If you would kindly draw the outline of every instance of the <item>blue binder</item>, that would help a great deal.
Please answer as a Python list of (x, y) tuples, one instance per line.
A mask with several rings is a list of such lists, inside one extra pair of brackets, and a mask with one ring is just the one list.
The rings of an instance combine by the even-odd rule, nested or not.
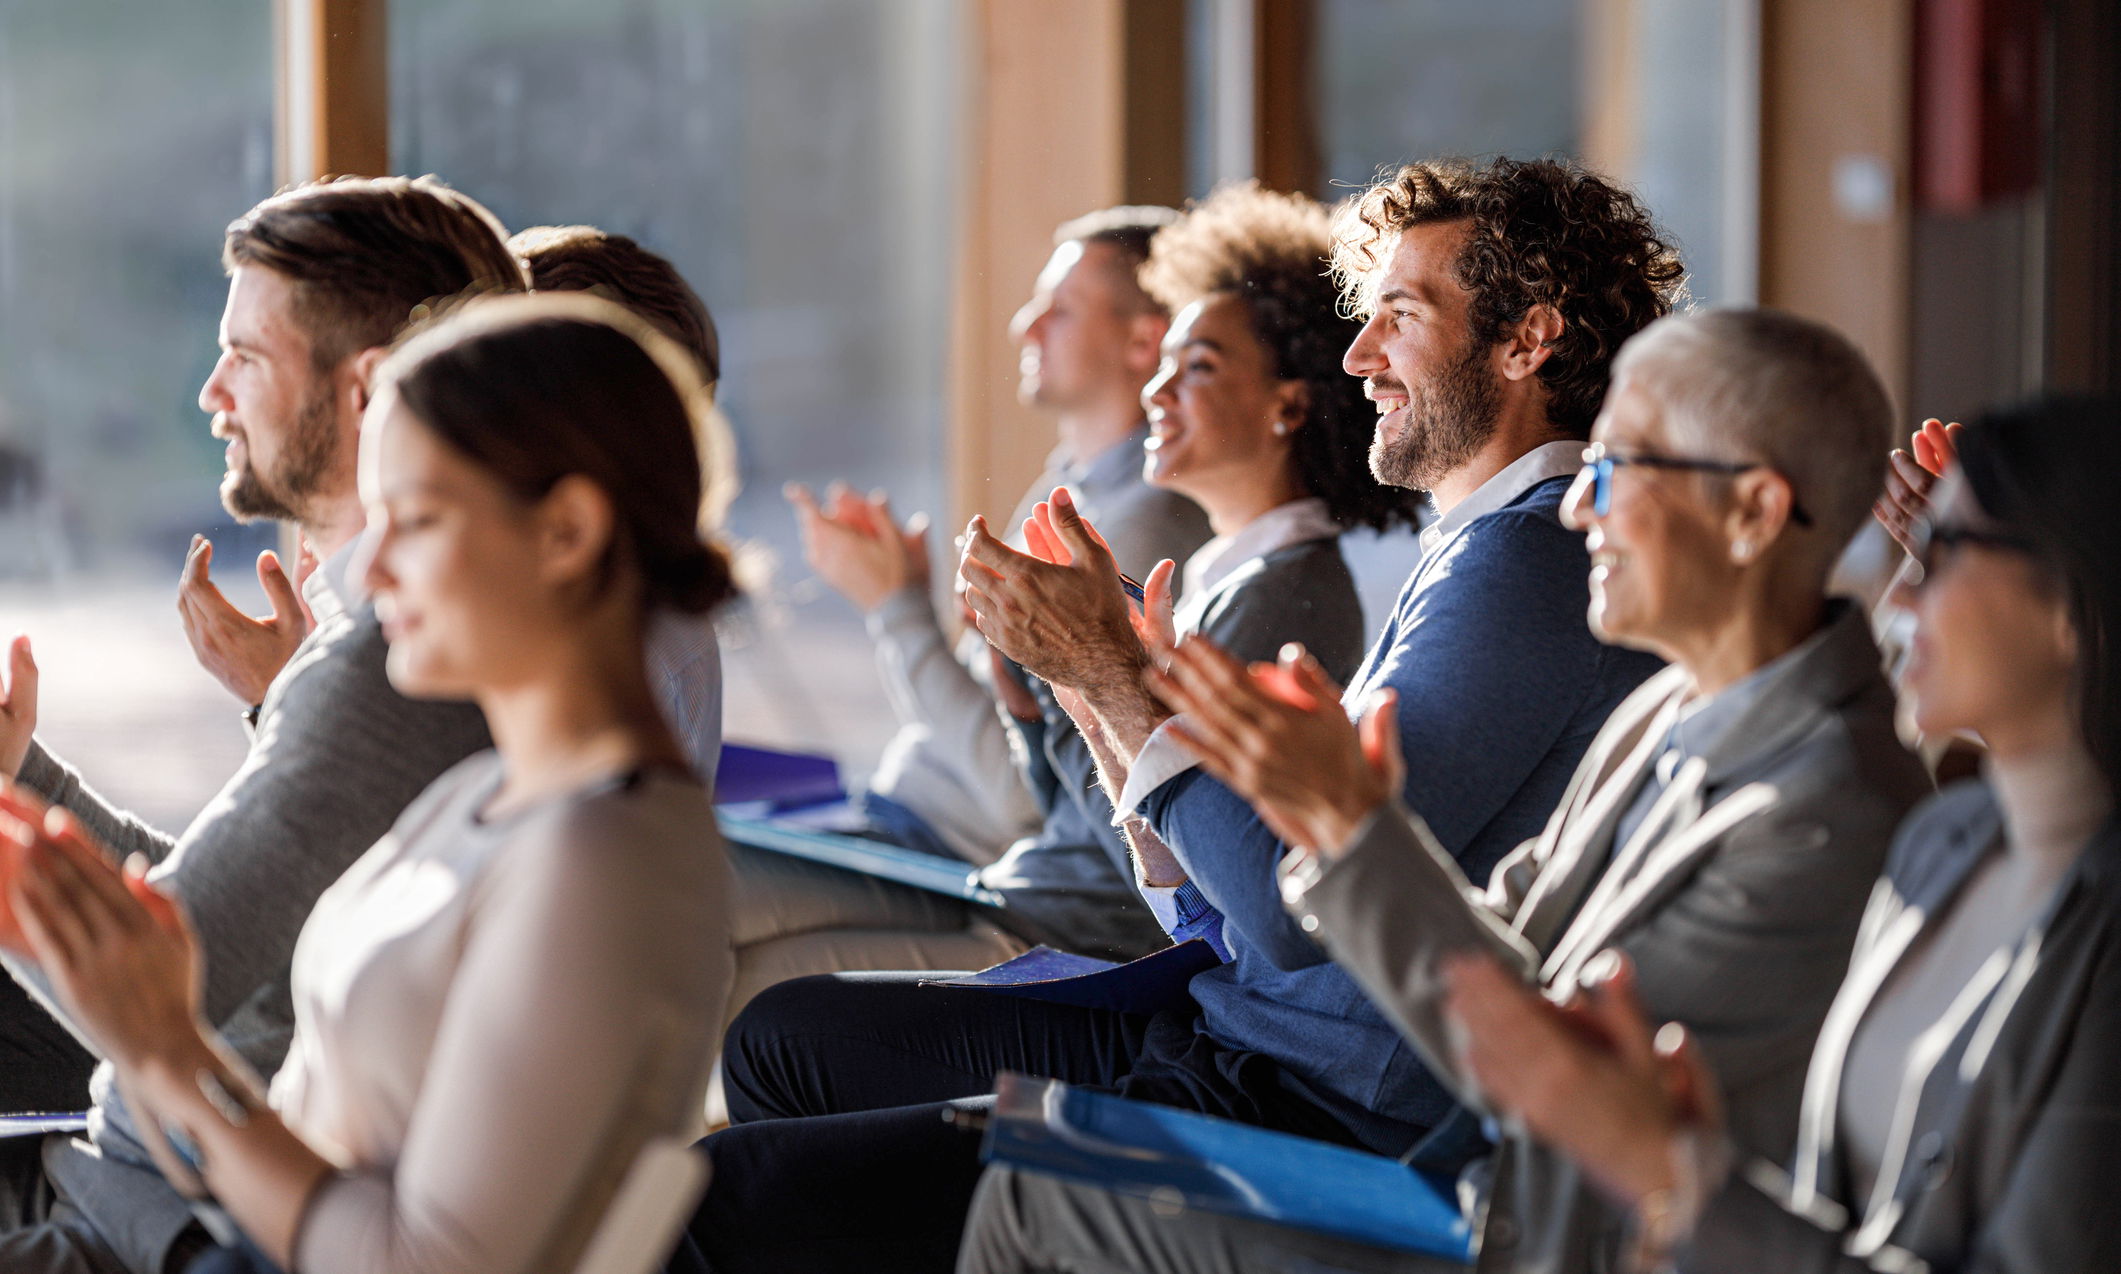
[(1192, 1207), (1453, 1261), (1471, 1262), (1472, 1234), (1449, 1185), (1393, 1159), (1184, 1111), (1069, 1087), (1059, 1082), (1004, 1072), (997, 1084), (998, 1103), (984, 1133), (982, 1159), (1145, 1198), (1181, 1200)]

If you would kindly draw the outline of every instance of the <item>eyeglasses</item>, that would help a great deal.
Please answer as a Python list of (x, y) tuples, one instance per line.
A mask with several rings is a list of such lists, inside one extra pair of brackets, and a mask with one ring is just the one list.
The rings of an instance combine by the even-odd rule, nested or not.
[(1947, 523), (1937, 523), (1925, 518), (1917, 518), (1910, 524), (1909, 531), (1911, 565), (1903, 581), (1910, 587), (1920, 586), (1933, 574), (1939, 558), (1966, 544), (2007, 552), (2030, 553), (2035, 550), (2031, 542), (2019, 536)]
[[(1732, 462), (1644, 453), (1618, 455), (1609, 453), (1603, 443), (1592, 443), (1583, 453), (1583, 470), (1593, 475), (1592, 501), (1594, 511), (1602, 517), (1610, 512), (1614, 471), (1620, 467), (1631, 466), (1734, 475), (1758, 469), (1773, 469), (1768, 464)], [(1800, 526), (1809, 527), (1815, 523), (1799, 501), (1793, 499), (1790, 512), (1791, 521)]]

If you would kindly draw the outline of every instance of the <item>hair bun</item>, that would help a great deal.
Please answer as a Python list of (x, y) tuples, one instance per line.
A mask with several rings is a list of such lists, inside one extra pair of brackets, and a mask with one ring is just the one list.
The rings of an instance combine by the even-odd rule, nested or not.
[(645, 563), (643, 573), (650, 606), (673, 609), (688, 614), (700, 614), (712, 610), (734, 596), (736, 592), (732, 563), (728, 555), (718, 546), (695, 540), (688, 546), (678, 546), (658, 560)]

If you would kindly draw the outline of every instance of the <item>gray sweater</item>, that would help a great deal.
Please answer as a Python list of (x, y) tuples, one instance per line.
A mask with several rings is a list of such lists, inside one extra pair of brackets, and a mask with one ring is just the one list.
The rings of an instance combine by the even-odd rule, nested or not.
[[(66, 763), (34, 745), (20, 775), (22, 782), (75, 814), (119, 856), (143, 853), (156, 863), (149, 880), (183, 901), (201, 945), (205, 975), (203, 1010), (206, 1019), (264, 1076), (278, 1070), (292, 1034), (289, 965), (297, 936), (320, 894), (386, 833), (412, 799), (457, 762), (490, 744), (483, 717), (472, 704), (409, 701), (390, 687), (385, 672), (385, 642), (371, 608), (324, 616), (266, 692), (250, 752), (241, 768), (180, 837), (172, 838), (102, 800)], [(92, 1080), (91, 1152), (69, 1139), (48, 1139), (44, 1155), (47, 1175), (82, 1209), (133, 1270), (158, 1270), (169, 1244), (191, 1219), (186, 1205), (151, 1169), (105, 1063)], [(49, 1005), (49, 989), (36, 965), (5, 957), (8, 971)]]

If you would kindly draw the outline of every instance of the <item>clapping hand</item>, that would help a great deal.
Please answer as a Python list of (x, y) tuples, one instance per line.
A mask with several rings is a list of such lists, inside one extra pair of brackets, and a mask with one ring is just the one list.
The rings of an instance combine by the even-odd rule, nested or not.
[(18, 775), (26, 758), (36, 726), (39, 676), (27, 635), (17, 635), (9, 645), (7, 656), (7, 678), (4, 694), (0, 694), (0, 777), (11, 779)]
[[(205, 537), (195, 535), (180, 577), (178, 608), (185, 634), (200, 665), (245, 705), (261, 704), (269, 685), (315, 625), (312, 614), (274, 552), (261, 552), (257, 564), (258, 578), (273, 609), (270, 615), (258, 619), (244, 614), (228, 601), (208, 574), (214, 547)], [(298, 570), (304, 580), (314, 567), (314, 558), (305, 551)]]
[(1386, 690), (1369, 702), (1359, 725), (1346, 717), (1339, 688), (1300, 644), (1285, 646), (1280, 663), (1244, 666), (1204, 637), (1192, 636), (1175, 646), (1164, 669), (1151, 669), (1144, 678), (1150, 690), (1183, 718), (1171, 725), (1211, 773), (1251, 803), (1277, 837), (1301, 851), (1338, 857), (1363, 821), (1400, 791), (1404, 771), (1397, 729), (1397, 692)]
[(181, 1040), (196, 1039), (201, 969), (195, 940), (177, 904), (145, 881), (146, 861), (136, 856), (121, 869), (68, 811), (47, 808), (20, 787), (0, 789), (0, 865), (4, 865), (5, 922), (0, 924), (0, 941), (40, 963), (62, 1006), (105, 1056), (121, 1066), (134, 1066)]
[[(1176, 643), (1175, 604), (1172, 586), (1177, 564), (1171, 559), (1160, 560), (1141, 584), (1143, 594), (1140, 608), (1129, 611), (1139, 641), (1151, 652), (1163, 653)], [(1058, 567), (1071, 565), (1072, 557), (1055, 528), (1052, 501), (1038, 503), (1022, 527), (1027, 553)], [(1087, 518), (1078, 519), (1083, 532), (1110, 555), (1110, 546)]]
[(1654, 1034), (1636, 995), (1631, 963), (1614, 951), (1594, 959), (1575, 997), (1558, 1006), (1484, 953), (1454, 956), (1445, 967), (1447, 1013), (1456, 1039), (1459, 1064), (1493, 1112), (1520, 1120), (1529, 1132), (1577, 1162), (1614, 1198), (1631, 1205), (1676, 1185), (1675, 1139), (1687, 1134), (1719, 1132), (1723, 1119), (1716, 1083), (1690, 1033), (1673, 1024)]
[(1911, 438), (1909, 450), (1894, 450), (1889, 457), (1885, 495), (1874, 504), (1874, 516), (1906, 551), (1913, 552), (1911, 524), (1927, 512), (1930, 493), (1935, 483), (1956, 460), (1958, 434), (1963, 428), (1958, 422), (1947, 424), (1930, 417)]
[(827, 488), (822, 504), (805, 484), (788, 483), (783, 494), (795, 508), (805, 560), (826, 583), (863, 613), (872, 612), (898, 591), (913, 587), (925, 592), (930, 581), (926, 514), (915, 514), (901, 529), (884, 492), (878, 491), (865, 498), (837, 481)]
[(1119, 580), (1112, 554), (1094, 528), (1079, 516), (1065, 489), (1059, 487), (1037, 512), (1042, 555), (1014, 550), (989, 532), (984, 518), (974, 517), (964, 537), (959, 573), (978, 628), (996, 648), (1053, 685), (1075, 688), (1094, 698), (1094, 691), (1134, 685), (1149, 657)]

